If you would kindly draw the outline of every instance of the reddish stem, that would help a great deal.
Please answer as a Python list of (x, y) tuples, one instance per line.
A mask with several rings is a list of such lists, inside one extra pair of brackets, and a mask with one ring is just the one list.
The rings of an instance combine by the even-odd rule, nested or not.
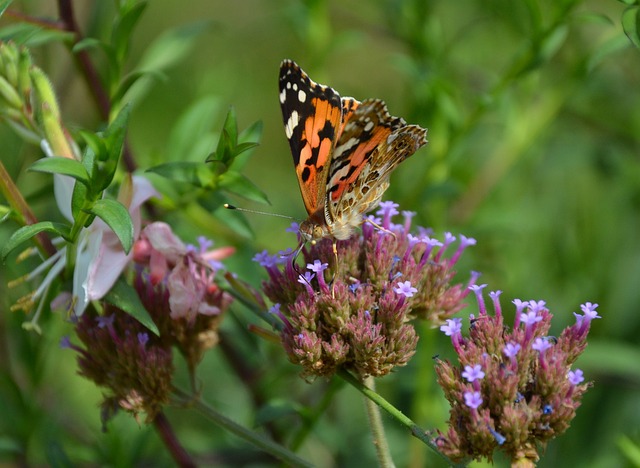
[(153, 423), (158, 433), (171, 454), (175, 462), (181, 467), (187, 468), (196, 467), (196, 464), (179, 442), (169, 422), (164, 413), (160, 412), (155, 416)]

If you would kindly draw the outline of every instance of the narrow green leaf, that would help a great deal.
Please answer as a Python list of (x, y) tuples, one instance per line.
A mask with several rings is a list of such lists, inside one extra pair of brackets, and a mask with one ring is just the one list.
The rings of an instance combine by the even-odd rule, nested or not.
[(243, 175), (234, 171), (229, 171), (220, 176), (219, 186), (227, 190), (244, 198), (266, 204), (270, 204), (268, 198), (264, 192), (259, 189), (259, 188)]
[(95, 38), (87, 37), (75, 43), (71, 51), (75, 54), (83, 50), (99, 49), (104, 51), (104, 49), (108, 46), (101, 41)]
[(123, 146), (130, 114), (130, 105), (123, 107), (115, 118), (111, 123), (105, 133), (105, 140), (106, 138), (109, 154), (109, 159), (112, 161), (116, 161), (119, 159)]
[(40, 159), (30, 166), (29, 170), (31, 171), (55, 174), (60, 174), (69, 176), (86, 185), (89, 181), (89, 176), (85, 168), (81, 162), (67, 158), (58, 156), (57, 156)]
[(0, 17), (2, 17), (2, 16), (8, 7), (9, 7), (13, 0), (5, 0), (0, 2)]
[(41, 232), (49, 232), (62, 237), (68, 239), (70, 233), (68, 225), (46, 221), (42, 222), (30, 225), (24, 226), (15, 231), (4, 245), (0, 255), (3, 261), (6, 259), (7, 255), (17, 247)]
[(144, 326), (157, 336), (160, 335), (159, 330), (142, 303), (135, 289), (121, 278), (116, 281), (116, 283), (103, 299), (108, 303), (113, 305), (124, 311), (140, 322)]
[(198, 187), (202, 187), (207, 184), (208, 180), (212, 178), (209, 170), (205, 164), (200, 162), (175, 162), (158, 165), (147, 170), (147, 172), (155, 173), (173, 181), (184, 182)]
[(232, 105), (229, 110), (225, 119), (224, 125), (223, 127), (227, 134), (230, 140), (231, 146), (236, 146), (238, 141), (237, 118), (235, 109)]
[(12, 212), (12, 210), (9, 206), (5, 205), (0, 205), (0, 224), (6, 221), (10, 216)]
[(638, 26), (640, 15), (640, 6), (634, 6), (629, 8), (628, 8), (623, 12), (622, 19), (622, 23), (623, 29), (625, 34), (632, 43), (636, 48), (640, 48), (640, 29)]
[[(247, 143), (252, 143), (256, 145), (259, 145), (263, 129), (263, 125), (262, 121), (257, 121), (241, 132), (238, 137), (239, 147)], [(236, 148), (236, 154), (233, 160), (233, 166), (234, 170), (239, 171), (245, 166), (253, 151), (250, 151), (254, 148), (252, 148), (239, 152)]]
[(243, 143), (246, 142), (258, 142), (262, 136), (263, 128), (263, 122), (260, 120), (255, 122), (251, 125), (245, 129), (239, 134), (238, 141)]
[(204, 33), (211, 30), (214, 23), (208, 19), (200, 22), (193, 23), (165, 32), (148, 47), (144, 55), (141, 59), (137, 68), (140, 70), (163, 70), (175, 65), (186, 57), (196, 45), (196, 40)]
[(88, 212), (102, 219), (113, 231), (117, 236), (121, 243), (125, 252), (129, 253), (133, 243), (134, 231), (132, 220), (126, 207), (116, 200), (107, 199), (103, 199), (97, 201)]
[(214, 143), (211, 126), (213, 121), (217, 120), (220, 108), (219, 97), (208, 95), (199, 99), (185, 110), (180, 116), (177, 122), (169, 136), (166, 150), (169, 160), (174, 161), (194, 161), (196, 158), (201, 160), (203, 156), (210, 151)]
[(546, 62), (550, 60), (565, 42), (568, 35), (569, 29), (565, 24), (554, 29), (553, 32), (542, 41), (539, 54), (541, 59)]
[(239, 155), (260, 145), (256, 142), (244, 142), (246, 143), (241, 143), (236, 146), (233, 151), (234, 160)]
[(132, 5), (128, 3), (126, 9), (123, 13), (115, 22), (112, 32), (112, 44), (118, 60), (122, 62), (127, 56), (132, 35), (135, 27), (147, 6), (146, 2), (140, 2)]
[(68, 32), (54, 29), (45, 29), (38, 25), (23, 22), (19, 23), (10, 24), (0, 28), (0, 40), (7, 41), (11, 40), (17, 44), (32, 47), (56, 41), (67, 42), (73, 38), (73, 34)]
[(111, 98), (112, 106), (116, 107), (128, 92), (139, 80), (148, 78), (160, 81), (164, 75), (158, 72), (144, 71), (139, 71), (128, 74), (120, 83)]

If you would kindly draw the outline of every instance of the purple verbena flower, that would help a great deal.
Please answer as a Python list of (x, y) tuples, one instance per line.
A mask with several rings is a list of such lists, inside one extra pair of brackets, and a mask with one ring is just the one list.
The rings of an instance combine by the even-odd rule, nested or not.
[[(549, 440), (566, 431), (590, 383), (584, 383), (583, 371), (570, 368), (586, 346), (586, 334), (580, 331), (585, 318), (572, 326), (565, 328), (557, 338), (549, 337), (552, 316), (543, 301), (514, 301), (516, 312), (515, 323), (524, 322), (524, 327), (506, 325), (498, 303), (493, 316), (486, 313), (482, 299), (482, 285), (471, 288), (478, 297), (478, 315), (473, 318), (468, 337), (462, 337), (459, 321), (450, 320), (440, 329), (452, 338), (458, 363), (436, 359), (438, 381), (451, 405), (448, 432), (439, 432), (434, 441), (440, 451), (455, 462), (484, 457), (491, 460), (495, 450), (503, 451), (514, 462), (536, 464), (539, 452)], [(583, 311), (592, 316), (596, 306), (584, 304)], [(498, 293), (491, 293), (494, 304), (498, 301)]]
[(408, 298), (414, 296), (414, 294), (418, 292), (417, 288), (412, 286), (410, 281), (405, 281), (403, 282), (399, 282), (393, 290), (398, 294)]
[[(281, 311), (289, 324), (280, 331), (282, 343), (290, 360), (302, 366), (304, 376), (330, 376), (338, 369), (346, 369), (360, 375), (381, 376), (406, 363), (416, 350), (417, 336), (412, 320), (426, 320), (438, 327), (465, 306), (464, 300), (468, 293), (467, 286), (475, 283), (478, 274), (472, 273), (468, 284), (454, 284), (455, 267), (437, 239), (430, 238), (432, 231), (417, 227), (418, 236), (409, 232), (414, 214), (405, 212), (401, 223), (393, 223), (393, 217), (399, 214), (397, 203), (384, 202), (379, 205), (379, 218), (366, 216), (361, 231), (344, 240), (321, 239), (300, 247), (298, 258), (290, 258), (278, 266), (267, 254), (260, 254), (255, 258), (264, 265), (268, 276), (262, 287), (265, 294), (272, 302), (281, 304)], [(305, 268), (316, 275), (312, 282), (310, 275), (299, 277)], [(456, 238), (448, 234), (445, 241), (450, 245)], [(451, 338), (459, 346), (460, 334)], [(462, 244), (470, 245), (468, 238), (461, 239)], [(297, 336), (301, 333), (306, 337), (302, 342)]]
[(477, 364), (472, 367), (467, 365), (461, 375), (469, 382), (471, 383), (476, 380), (480, 380), (484, 378), (485, 374), (482, 370), (481, 365)]
[(576, 371), (569, 371), (567, 375), (567, 377), (569, 381), (572, 385), (577, 385), (581, 383), (585, 380), (584, 378), (583, 371), (579, 369), (574, 370)]
[(482, 404), (483, 400), (480, 391), (466, 391), (464, 394), (465, 405), (474, 410), (478, 408)]

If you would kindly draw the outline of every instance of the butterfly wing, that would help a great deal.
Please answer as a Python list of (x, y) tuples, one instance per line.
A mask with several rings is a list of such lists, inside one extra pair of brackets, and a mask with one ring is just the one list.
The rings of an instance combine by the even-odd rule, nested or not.
[[(307, 213), (311, 215), (320, 209), (324, 210), (327, 183), (332, 153), (343, 126), (342, 110), (343, 102), (338, 93), (331, 88), (315, 83), (294, 61), (286, 60), (281, 63), (279, 80), (280, 100), (286, 135), (290, 145), (300, 189)], [(351, 103), (353, 110), (358, 106)]]
[(390, 115), (383, 101), (377, 100), (364, 100), (352, 113), (344, 125), (334, 150), (330, 168), (326, 192), (329, 213), (338, 230), (343, 225), (358, 225), (361, 221), (362, 214), (376, 206), (389, 184), (389, 176), (397, 166), (427, 142), (426, 138), (427, 130), (415, 125), (407, 125), (404, 120)]

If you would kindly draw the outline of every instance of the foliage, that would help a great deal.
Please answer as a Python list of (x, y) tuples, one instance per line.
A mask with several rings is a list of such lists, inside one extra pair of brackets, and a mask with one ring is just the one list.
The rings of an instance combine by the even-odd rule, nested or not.
[[(46, 1), (16, 2), (0, 1), (0, 126), (3, 196), (0, 210), (3, 266), (0, 324), (0, 460), (24, 464), (168, 464), (173, 460), (228, 465), (277, 463), (352, 466), (377, 459), (357, 389), (395, 419), (382, 419), (392, 458), (398, 466), (444, 465), (435, 439), (424, 436), (423, 427), (447, 433), (447, 414), (469, 414), (460, 399), (448, 402), (435, 382), (450, 379), (447, 399), (465, 389), (460, 368), (447, 377), (431, 355), (448, 362), (457, 354), (435, 323), (412, 324), (419, 338), (412, 359), (372, 386), (342, 369), (330, 378), (305, 382), (278, 340), (285, 319), (273, 314), (258, 287), (267, 275), (251, 258), (265, 248), (272, 252), (296, 246), (294, 236), (283, 236), (282, 220), (225, 210), (222, 205), (272, 204), (274, 212), (304, 217), (278, 108), (277, 63), (289, 57), (347, 96), (384, 98), (393, 114), (429, 128), (429, 144), (395, 172), (386, 196), (417, 212), (414, 223), (432, 226), (437, 234), (460, 231), (478, 240), (456, 264), (457, 272), (482, 271), (481, 282), (503, 290), (502, 303), (521, 297), (545, 299), (554, 313), (553, 336), (572, 326), (578, 303), (596, 301), (603, 319), (593, 323), (587, 349), (576, 363), (594, 387), (585, 393), (566, 434), (549, 441), (537, 465), (619, 466), (636, 464), (640, 444), (639, 369), (640, 300), (634, 283), (639, 273), (640, 145), (640, 2), (541, 1), (426, 2), (419, 0), (381, 0), (374, 2), (303, 0), (255, 3), (250, 10), (224, 2), (191, 2), (188, 9), (179, 4), (125, 0), (88, 4), (59, 0), (55, 11)], [(166, 374), (117, 360), (122, 381), (131, 382), (134, 368), (153, 404), (123, 385), (103, 381), (94, 361), (77, 362), (73, 352), (59, 347), (60, 338), (69, 334), (76, 355), (90, 357), (92, 339), (99, 362), (109, 362), (113, 334), (120, 336), (129, 355), (164, 363)], [(189, 294), (206, 306), (195, 315), (183, 296), (172, 332), (160, 306), (189, 271)], [(115, 326), (97, 329), (92, 318), (118, 309)], [(198, 235), (235, 248), (210, 250)], [(135, 420), (122, 410), (155, 418)], [(505, 322), (512, 323), (512, 312), (504, 308)], [(287, 334), (292, 347), (298, 334)]]

